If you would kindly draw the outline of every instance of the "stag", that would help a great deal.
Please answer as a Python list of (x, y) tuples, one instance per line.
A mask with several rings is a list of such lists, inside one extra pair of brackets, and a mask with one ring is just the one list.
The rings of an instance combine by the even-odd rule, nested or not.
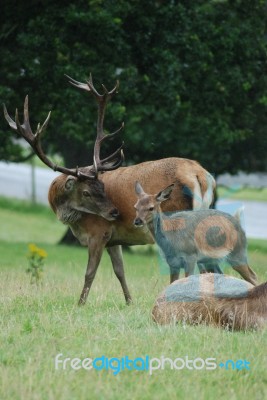
[(137, 227), (147, 226), (159, 247), (160, 247), (171, 270), (177, 272), (177, 279), (179, 276), (180, 268), (185, 266), (186, 276), (194, 274), (195, 267), (198, 262), (202, 263), (226, 260), (245, 280), (255, 285), (257, 284), (257, 277), (255, 273), (248, 265), (246, 253), (247, 244), (245, 233), (241, 226), (238, 212), (235, 217), (227, 213), (212, 209), (206, 210), (180, 211), (178, 212), (162, 214), (161, 204), (170, 198), (174, 186), (173, 184), (156, 194), (147, 194), (139, 182), (136, 182), (135, 189), (138, 200), (135, 205), (136, 213), (134, 224)]
[(253, 330), (258, 329), (266, 325), (267, 319), (267, 282), (255, 287), (249, 283), (239, 279), (230, 276), (217, 274), (203, 274), (199, 275), (195, 275), (175, 281), (164, 290), (157, 298), (152, 311), (152, 317), (155, 322), (161, 325), (169, 324), (175, 322), (180, 322), (194, 325), (203, 324), (216, 326), (231, 330)]
[(215, 187), (215, 182), (212, 176), (196, 161), (180, 158), (168, 158), (155, 161), (150, 161), (127, 167), (121, 167), (123, 160), (123, 144), (113, 153), (102, 160), (100, 154), (101, 146), (104, 141), (117, 135), (123, 126), (113, 134), (105, 134), (103, 126), (106, 104), (118, 90), (118, 81), (112, 90), (108, 91), (103, 84), (103, 95), (96, 91), (91, 77), (85, 84), (68, 77), (71, 84), (80, 89), (88, 92), (94, 96), (98, 105), (97, 135), (94, 147), (93, 165), (84, 167), (70, 169), (56, 165), (47, 158), (42, 149), (40, 138), (47, 126), (50, 116), (50, 112), (42, 126), (38, 125), (37, 130), (33, 133), (29, 123), (28, 97), (26, 97), (24, 107), (24, 123), (20, 123), (17, 110), (15, 120), (11, 119), (4, 106), (5, 118), (11, 127), (20, 133), (31, 146), (40, 159), (47, 165), (55, 171), (63, 172), (51, 184), (48, 195), (50, 205), (60, 221), (69, 226), (82, 245), (87, 246), (89, 253), (83, 289), (80, 297), (79, 304), (85, 304), (105, 247), (110, 257), (114, 271), (121, 285), (127, 305), (131, 302), (131, 296), (125, 278), (121, 245), (134, 245), (153, 244), (154, 240), (148, 229), (135, 229), (133, 225), (135, 196), (134, 185), (136, 180), (146, 185), (149, 191), (157, 191), (163, 186), (176, 182), (170, 200), (164, 209), (168, 211), (187, 209), (209, 208), (213, 200), (213, 194)]

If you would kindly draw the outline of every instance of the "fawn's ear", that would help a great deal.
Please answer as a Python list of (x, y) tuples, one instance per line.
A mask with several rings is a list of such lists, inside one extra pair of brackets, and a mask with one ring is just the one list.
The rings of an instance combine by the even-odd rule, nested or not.
[(172, 192), (174, 185), (175, 184), (172, 184), (170, 185), (163, 190), (159, 192), (156, 196), (156, 201), (161, 202), (165, 201), (165, 200), (169, 199), (170, 196)]
[(141, 185), (138, 181), (136, 181), (135, 186), (135, 191), (138, 197), (140, 197), (140, 196), (145, 194), (145, 193)]

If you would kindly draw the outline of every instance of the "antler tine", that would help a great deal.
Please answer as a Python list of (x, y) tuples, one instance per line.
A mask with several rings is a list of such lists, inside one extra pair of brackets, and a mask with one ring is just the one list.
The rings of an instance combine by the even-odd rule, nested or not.
[(37, 137), (41, 137), (41, 136), (47, 127), (48, 124), (51, 116), (51, 112), (50, 110), (46, 119), (40, 128), (40, 124), (38, 124), (36, 135)]
[[(102, 160), (98, 161), (95, 155), (94, 156), (94, 168), (96, 175), (100, 172), (108, 171), (113, 170), (119, 167), (123, 163), (125, 158), (124, 155), (123, 151), (124, 141), (119, 148), (109, 156)], [(116, 160), (119, 153), (120, 155), (119, 161), (115, 164), (114, 163)]]
[(102, 86), (104, 90), (105, 94), (109, 95), (111, 97), (116, 93), (119, 87), (119, 80), (117, 80), (115, 85), (113, 89), (110, 91), (109, 92), (103, 83)]
[[(113, 166), (113, 170), (121, 166), (125, 159), (124, 153), (122, 149), (121, 150), (120, 155), (120, 159), (118, 163)], [(111, 170), (110, 168), (109, 170)]]
[(102, 101), (108, 97), (107, 101), (108, 100), (116, 93), (119, 87), (119, 81), (117, 80), (115, 85), (113, 89), (109, 92), (103, 83), (102, 86), (104, 90), (104, 94), (100, 94), (96, 89), (93, 83), (92, 74), (90, 73), (88, 81), (85, 82), (87, 83), (82, 83), (78, 81), (77, 81), (65, 74), (65, 75), (69, 80), (70, 83), (74, 86), (84, 90), (92, 92), (92, 93), (96, 98), (99, 102)]
[(27, 121), (29, 125), (29, 118), (28, 103), (28, 95), (26, 95), (24, 103), (24, 125), (26, 121)]
[(125, 157), (124, 159), (124, 154), (122, 150), (121, 151), (121, 156), (118, 162), (112, 166), (106, 166), (108, 167), (103, 166), (101, 171), (111, 171), (116, 169), (120, 167), (124, 161)]
[[(115, 157), (121, 152), (123, 145), (122, 145), (110, 156), (103, 160), (100, 159), (100, 150), (102, 142), (107, 138), (112, 138), (118, 133), (119, 133), (124, 126), (124, 123), (115, 133), (106, 135), (103, 127), (105, 111), (108, 102), (113, 96), (117, 91), (119, 87), (119, 81), (117, 80), (115, 85), (112, 90), (108, 91), (106, 87), (102, 83), (102, 86), (104, 93), (100, 94), (96, 89), (94, 85), (91, 72), (88, 81), (85, 83), (81, 83), (66, 75), (65, 75), (69, 80), (70, 83), (74, 86), (87, 91), (90, 91), (96, 99), (98, 104), (97, 134), (95, 143), (94, 148), (94, 170), (97, 177), (98, 171), (109, 170), (108, 165), (104, 166), (102, 162), (107, 162), (112, 160)], [(122, 163), (124, 158), (121, 156), (120, 161), (109, 168), (115, 169), (116, 164), (116, 169)]]
[[(111, 162), (106, 165), (97, 165), (97, 163), (95, 157), (94, 158), (94, 167), (97, 175), (99, 172), (110, 171), (114, 171), (114, 169), (116, 169), (120, 167), (124, 160), (124, 158), (123, 149), (122, 151), (121, 148), (117, 150), (120, 150), (120, 158), (118, 162), (114, 164), (114, 163)], [(112, 157), (108, 157), (103, 160), (103, 161), (107, 162), (108, 159)], [(119, 151), (115, 151), (113, 154), (113, 155), (118, 152)], [(115, 163), (115, 160), (114, 161)]]
[[(28, 120), (29, 122), (28, 113), (28, 96), (25, 97), (24, 108), (24, 122), (21, 126), (18, 115), (18, 109), (16, 109), (15, 114), (15, 121), (10, 117), (4, 104), (4, 115), (10, 127), (15, 130), (20, 132), (21, 134), (27, 142), (31, 145), (32, 143), (33, 136), (34, 136), (32, 132)], [(26, 130), (27, 127), (27, 132)]]
[(9, 115), (6, 108), (5, 104), (3, 104), (4, 114), (5, 118), (7, 121), (9, 125), (12, 129), (17, 130), (17, 127), (15, 121), (13, 120), (12, 119)]
[(121, 146), (114, 152), (109, 156), (108, 156), (102, 160), (101, 161), (102, 164), (104, 164), (108, 162), (113, 159), (120, 153), (121, 156), (123, 156), (123, 160), (121, 161), (124, 161), (124, 154), (123, 152), (124, 142), (122, 142)]
[(11, 128), (15, 130), (20, 132), (21, 136), (28, 142), (38, 157), (49, 167), (55, 171), (61, 172), (65, 174), (74, 176), (79, 178), (88, 179), (96, 179), (95, 173), (88, 175), (80, 172), (78, 169), (74, 170), (63, 167), (58, 166), (51, 161), (44, 153), (41, 144), (41, 137), (47, 126), (49, 122), (51, 114), (51, 110), (48, 114), (46, 119), (42, 125), (38, 124), (38, 126), (35, 134), (33, 133), (31, 128), (29, 119), (28, 102), (28, 96), (26, 96), (24, 104), (24, 119), (23, 124), (20, 123), (18, 114), (18, 110), (16, 109), (15, 121), (10, 117), (4, 104), (4, 113), (5, 117)]
[(90, 85), (89, 87), (88, 83), (83, 83), (75, 80), (66, 74), (64, 75), (69, 79), (69, 83), (78, 88), (81, 89), (85, 90), (90, 92), (91, 90)]
[(124, 129), (124, 122), (123, 122), (120, 128), (116, 131), (110, 134), (108, 134), (102, 137), (99, 141), (99, 143), (101, 143), (106, 139), (112, 139), (119, 133), (120, 133), (121, 130)]
[(105, 93), (103, 95), (98, 92), (95, 87), (93, 83), (92, 75), (90, 72), (89, 78), (87, 82), (87, 84), (90, 88), (91, 91), (95, 97), (98, 103), (103, 103), (105, 100), (106, 102)]
[(23, 124), (20, 124), (18, 113), (18, 111), (16, 108), (16, 114), (15, 118), (16, 124), (21, 134), (28, 142), (31, 146), (35, 141), (35, 136), (32, 131), (31, 128), (29, 121), (28, 101), (28, 94), (25, 98), (24, 105), (24, 119)]

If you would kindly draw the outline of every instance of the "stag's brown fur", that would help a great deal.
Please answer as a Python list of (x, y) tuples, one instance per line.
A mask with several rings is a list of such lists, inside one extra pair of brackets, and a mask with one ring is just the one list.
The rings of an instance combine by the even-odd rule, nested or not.
[[(224, 275), (212, 274), (202, 274), (202, 275), (185, 278), (176, 281), (169, 285), (157, 299), (152, 311), (152, 317), (155, 322), (162, 325), (177, 322), (189, 323), (194, 325), (203, 323), (209, 325), (223, 327), (230, 330), (248, 330), (261, 328), (267, 323), (267, 282), (255, 287), (249, 283), (239, 279)], [(186, 289), (191, 289), (187, 292), (181, 292), (181, 285), (189, 285)], [(231, 290), (226, 288), (231, 281)], [(214, 283), (217, 278), (217, 287)], [(176, 292), (178, 297), (175, 298)]]
[[(164, 185), (175, 183), (172, 195), (167, 203), (162, 205), (162, 210), (166, 211), (187, 210), (204, 206), (199, 204), (209, 189), (211, 190), (211, 196), (203, 208), (209, 208), (215, 187), (214, 179), (211, 176), (200, 164), (195, 161), (181, 158), (167, 158), (161, 160), (145, 162), (132, 166), (126, 167), (122, 167), (117, 170), (106, 172), (98, 177), (104, 184), (106, 194), (115, 206), (119, 208), (120, 216), (119, 222), (127, 223), (132, 229), (132, 223), (135, 216), (135, 212), (133, 206), (136, 201), (134, 186), (136, 179), (150, 191), (157, 191)], [(68, 176), (62, 174), (53, 181), (50, 187), (48, 196), (49, 202), (54, 212), (57, 212), (58, 206), (63, 204), (67, 207), (69, 197), (65, 190), (64, 186)], [(139, 233), (134, 229), (131, 230), (139, 237)], [(186, 194), (182, 191), (185, 186), (187, 189)], [(59, 220), (65, 221), (59, 216)], [(88, 186), (92, 186), (91, 181)], [(191, 197), (188, 192), (192, 193)]]
[[(54, 180), (49, 191), (49, 201), (52, 208), (62, 222), (68, 224), (82, 245), (89, 246), (89, 259), (84, 288), (81, 296), (80, 303), (84, 303), (95, 275), (104, 248), (107, 246), (114, 270), (121, 283), (127, 302), (131, 300), (130, 294), (125, 281), (121, 251), (117, 246), (122, 244), (131, 245), (154, 243), (153, 238), (147, 228), (136, 229), (133, 224), (135, 213), (134, 206), (136, 199), (134, 187), (136, 180), (140, 181), (151, 192), (160, 190), (164, 186), (176, 182), (169, 201), (163, 207), (163, 211), (171, 211), (204, 207), (208, 208), (212, 200), (215, 183), (210, 174), (195, 161), (179, 158), (168, 158), (162, 160), (146, 162), (137, 165), (126, 167), (122, 167), (116, 170), (105, 172), (97, 178), (104, 183), (105, 193), (112, 203), (120, 212), (119, 218), (109, 221), (93, 213), (89, 208), (87, 212), (81, 212), (76, 209), (74, 201), (69, 202), (69, 196), (65, 191), (65, 183), (68, 178), (67, 175), (61, 175)], [(183, 191), (186, 186), (187, 196)], [(77, 185), (83, 184), (77, 181)], [(79, 197), (76, 202), (79, 204)]]

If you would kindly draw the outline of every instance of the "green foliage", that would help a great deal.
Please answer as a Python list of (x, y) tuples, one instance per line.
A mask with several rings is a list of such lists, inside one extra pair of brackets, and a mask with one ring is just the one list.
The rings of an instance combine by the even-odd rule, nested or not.
[[(263, 0), (211, 1), (129, 1), (81, 0), (75, 3), (67, 1), (63, 6), (52, 1), (19, 3), (12, 1), (2, 7), (0, 18), (0, 46), (2, 59), (0, 93), (11, 113), (16, 106), (22, 111), (24, 95), (29, 94), (32, 126), (45, 119), (48, 110), (53, 109), (51, 122), (44, 139), (44, 147), (51, 152), (61, 152), (68, 166), (84, 165), (92, 163), (92, 149), (95, 135), (96, 105), (86, 92), (82, 93), (67, 84), (64, 74), (68, 74), (78, 80), (85, 81), (91, 71), (97, 88), (102, 81), (109, 88), (119, 77), (121, 84), (120, 91), (108, 109), (105, 124), (109, 132), (115, 130), (123, 119), (126, 126), (123, 136), (126, 143), (126, 162), (136, 162), (170, 156), (178, 156), (196, 159), (213, 173), (232, 172), (241, 169), (249, 171), (266, 169), (267, 138), (265, 131), (267, 117), (266, 30), (266, 4)], [(11, 148), (9, 128), (1, 118), (0, 127), (0, 137), (1, 143), (0, 158), (10, 158)]]

